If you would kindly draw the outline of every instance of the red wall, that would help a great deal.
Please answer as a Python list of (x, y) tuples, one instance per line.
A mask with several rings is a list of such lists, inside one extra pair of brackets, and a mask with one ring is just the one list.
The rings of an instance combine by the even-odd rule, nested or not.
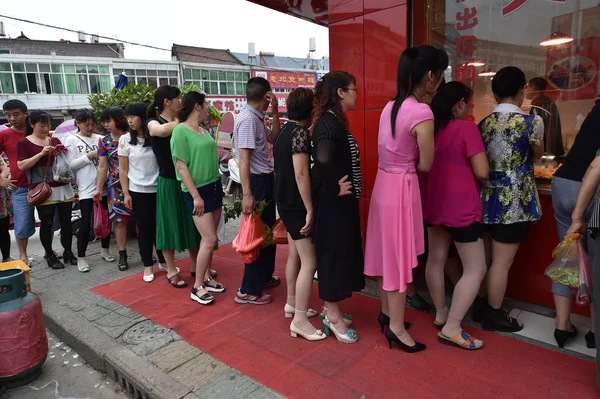
[(379, 117), (384, 106), (395, 94), (397, 64), (401, 53), (407, 46), (407, 1), (391, 0), (329, 0), (329, 34), (330, 70), (345, 70), (357, 78), (358, 98), (356, 109), (348, 113), (351, 131), (360, 145), (364, 185), (363, 196), (361, 200), (361, 219), (363, 223), (363, 232), (368, 212), (369, 202), (377, 170), (377, 141)]

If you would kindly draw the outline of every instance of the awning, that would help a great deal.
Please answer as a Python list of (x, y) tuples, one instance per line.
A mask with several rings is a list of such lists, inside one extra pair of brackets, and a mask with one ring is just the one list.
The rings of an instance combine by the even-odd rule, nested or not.
[(328, 26), (328, 4), (327, 0), (247, 0), (259, 5), (297, 17), (316, 23), (323, 26)]

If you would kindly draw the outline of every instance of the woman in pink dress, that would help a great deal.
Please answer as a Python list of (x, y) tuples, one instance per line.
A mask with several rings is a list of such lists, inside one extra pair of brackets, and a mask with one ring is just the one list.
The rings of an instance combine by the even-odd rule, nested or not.
[(397, 94), (386, 106), (381, 114), (378, 141), (379, 167), (372, 195), (368, 221), (365, 260), (365, 275), (378, 277), (383, 310), (378, 317), (382, 328), (388, 325), (385, 335), (391, 347), (394, 341), (403, 350), (410, 353), (422, 351), (427, 347), (423, 344), (414, 341), (406, 329), (404, 322), (404, 313), (407, 284), (412, 282), (412, 269), (418, 265), (417, 256), (424, 252), (424, 235), (420, 193), (417, 172), (428, 172), (432, 166), (434, 153), (434, 117), (429, 105), (443, 79), (448, 63), (448, 57), (445, 51), (429, 46), (405, 49), (398, 64)]
[[(432, 107), (435, 119), (435, 152), (433, 165), (429, 173), (421, 176), (421, 186), (423, 201), (423, 217), (428, 226), (428, 259), (426, 269), (427, 284), (436, 309), (434, 325), (439, 330), (438, 339), (441, 343), (468, 350), (477, 350), (483, 346), (482, 341), (473, 338), (461, 328), (461, 322), (474, 300), (486, 272), (485, 254), (483, 241), (482, 206), (479, 194), (479, 180), (488, 179), (489, 168), (482, 137), (475, 123), (465, 120), (469, 109), (469, 103), (472, 93), (471, 89), (460, 82), (451, 82), (442, 86), (433, 100)], [(448, 251), (453, 241), (463, 263), (463, 273), (455, 287), (450, 309), (446, 303), (444, 267), (448, 259)]]

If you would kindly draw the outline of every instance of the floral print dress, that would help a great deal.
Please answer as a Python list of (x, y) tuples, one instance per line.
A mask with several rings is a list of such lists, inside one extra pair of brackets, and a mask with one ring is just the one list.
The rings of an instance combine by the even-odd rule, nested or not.
[(113, 140), (110, 134), (99, 140), (98, 147), (98, 155), (107, 157), (109, 166), (107, 179), (108, 191), (109, 216), (110, 220), (119, 223), (126, 221), (134, 215), (132, 211), (128, 210), (125, 206), (124, 201), (124, 197), (119, 178), (118, 149), (118, 140)]
[(483, 139), (490, 168), (489, 186), (481, 188), (481, 197), (483, 208), (483, 224), (512, 224), (522, 222), (533, 222), (539, 220), (541, 216), (541, 209), (534, 176), (534, 162), (530, 146), (540, 144), (544, 134), (544, 126), (541, 117), (524, 114), (520, 108), (515, 105), (507, 104), (499, 104), (491, 114), (479, 123), (479, 128)]

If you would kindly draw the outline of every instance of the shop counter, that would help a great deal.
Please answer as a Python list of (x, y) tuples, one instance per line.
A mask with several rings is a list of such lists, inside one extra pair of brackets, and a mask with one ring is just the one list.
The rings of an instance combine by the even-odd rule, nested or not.
[[(554, 308), (553, 296), (551, 290), (551, 279), (544, 274), (545, 270), (552, 262), (552, 252), (559, 242), (553, 210), (551, 192), (551, 185), (547, 183), (538, 183), (538, 190), (542, 211), (542, 217), (540, 221), (532, 225), (526, 242), (522, 244), (516, 256), (509, 275), (506, 297), (548, 307)], [(589, 307), (574, 306), (572, 312), (589, 316)]]

